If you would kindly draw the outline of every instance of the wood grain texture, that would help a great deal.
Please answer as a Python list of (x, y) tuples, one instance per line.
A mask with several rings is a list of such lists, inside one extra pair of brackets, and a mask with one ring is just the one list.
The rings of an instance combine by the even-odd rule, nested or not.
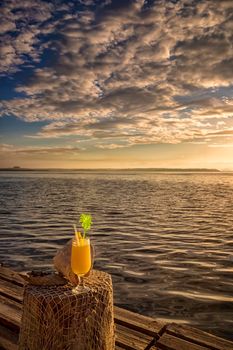
[(18, 350), (18, 334), (15, 333), (6, 328), (0, 324), (0, 349), (14, 350)]
[(193, 343), (176, 337), (166, 333), (164, 334), (163, 334), (157, 342), (156, 345), (158, 349), (159, 350), (206, 350), (208, 349), (204, 346), (201, 346)]
[(21, 274), (12, 270), (9, 268), (4, 266), (0, 266), (0, 279), (5, 279), (9, 281), (19, 285), (22, 286), (26, 283), (25, 282), (22, 276), (24, 275), (23, 273)]
[(116, 326), (116, 340), (115, 342), (117, 346), (121, 346), (123, 349), (132, 350), (144, 350), (147, 346), (153, 339), (153, 337), (151, 337), (140, 332), (135, 331), (131, 329), (129, 330), (128, 328), (118, 324)]
[(119, 324), (147, 335), (154, 337), (158, 336), (158, 334), (164, 326), (166, 324), (159, 322), (158, 322), (154, 319), (150, 317), (144, 316), (138, 314), (115, 306), (114, 309), (114, 314), (115, 324)]
[(233, 350), (233, 343), (224, 339), (215, 336), (208, 333), (191, 327), (186, 325), (182, 325), (174, 324), (175, 323), (168, 325), (166, 328), (166, 332), (171, 335), (184, 339), (203, 346), (207, 346), (205, 347), (212, 350)]
[(22, 312), (22, 308), (20, 304), (13, 301), (4, 296), (0, 295), (0, 324), (5, 325), (10, 329), (14, 329), (19, 331), (20, 324), (21, 322)]
[(8, 281), (4, 279), (0, 278), (0, 294), (3, 295), (7, 296), (10, 299), (17, 301), (22, 302), (24, 289), (23, 287), (16, 284), (12, 281)]

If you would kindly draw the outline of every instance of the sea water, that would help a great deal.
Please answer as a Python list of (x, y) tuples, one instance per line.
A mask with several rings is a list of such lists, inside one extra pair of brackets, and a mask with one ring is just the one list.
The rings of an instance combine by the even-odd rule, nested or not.
[(166, 322), (185, 323), (233, 340), (233, 173), (207, 173), (177, 172), (161, 173), (150, 171), (86, 171), (20, 171), (0, 172), (0, 260), (18, 270), (41, 269), (52, 266), (52, 259), (58, 248), (62, 247), (73, 235), (73, 223), (77, 222), (80, 213), (91, 213), (93, 217), (93, 225), (90, 236), (95, 246), (95, 268), (109, 272), (113, 278), (115, 304), (136, 312), (151, 316)]

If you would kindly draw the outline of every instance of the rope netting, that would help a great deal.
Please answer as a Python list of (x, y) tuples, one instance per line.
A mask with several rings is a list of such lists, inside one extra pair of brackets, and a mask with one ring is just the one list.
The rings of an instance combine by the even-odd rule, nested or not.
[[(103, 271), (92, 270), (85, 279), (85, 286), (89, 287), (88, 292), (73, 295), (71, 282), (69, 282), (64, 285), (49, 285), (49, 276), (46, 276), (46, 286), (43, 282), (38, 286), (39, 276), (36, 283), (27, 285), (25, 289), (23, 305), (23, 315), (22, 319), (19, 343), (19, 350), (114, 350), (114, 329), (113, 306), (113, 294), (111, 276)], [(70, 264), (66, 267), (68, 272)], [(54, 275), (50, 277), (54, 279)]]

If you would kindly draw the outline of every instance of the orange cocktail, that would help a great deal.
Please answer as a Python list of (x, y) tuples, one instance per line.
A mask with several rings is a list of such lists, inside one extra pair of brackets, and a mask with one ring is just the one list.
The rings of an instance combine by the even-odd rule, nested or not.
[(91, 268), (91, 256), (90, 239), (88, 238), (81, 238), (78, 240), (74, 238), (72, 242), (72, 246), (71, 263), (72, 271), (78, 276), (83, 276), (89, 272)]

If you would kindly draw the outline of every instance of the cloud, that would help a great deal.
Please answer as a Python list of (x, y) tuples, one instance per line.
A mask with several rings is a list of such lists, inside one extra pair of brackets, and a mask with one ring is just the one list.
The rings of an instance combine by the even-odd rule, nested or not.
[(105, 149), (114, 150), (112, 149), (117, 149), (122, 148), (129, 147), (132, 145), (122, 144), (98, 144), (100, 145), (96, 144), (96, 148)]
[[(3, 101), (0, 105), (0, 114), (14, 115), (27, 121), (47, 120), (49, 124), (33, 137), (41, 138), (60, 137), (74, 135), (79, 140), (89, 140), (97, 143), (97, 147), (106, 147), (106, 143), (98, 144), (99, 140), (114, 139), (107, 145), (121, 146), (124, 139), (126, 145), (145, 143), (176, 143), (199, 139), (207, 135), (212, 136), (215, 131), (223, 132), (230, 126), (224, 124), (226, 120), (233, 121), (233, 103), (231, 97), (226, 100), (220, 90), (224, 87), (231, 89), (233, 83), (232, 74), (232, 24), (231, 17), (233, 8), (230, 2), (222, 1), (217, 4), (210, 0), (204, 2), (190, 1), (188, 6), (184, 0), (174, 3), (170, 1), (158, 0), (150, 5), (143, 1), (125, 1), (124, 4), (107, 1), (99, 7), (92, 1), (81, 1), (82, 9), (74, 11), (74, 2), (69, 2), (65, 7), (60, 5), (55, 9), (53, 5), (40, 1), (29, 1), (29, 5), (16, 11), (17, 5), (11, 0), (8, 6), (3, 6), (7, 20), (4, 25), (2, 51), (3, 59), (0, 67), (4, 73), (14, 73), (26, 60), (24, 55), (29, 55), (34, 62), (39, 62), (42, 53), (48, 49), (54, 50), (57, 56), (50, 66), (35, 67), (33, 76), (25, 83), (16, 88), (16, 92), (25, 93), (26, 97)], [(11, 33), (25, 14), (23, 29), (16, 31), (16, 36)], [(54, 16), (59, 12), (59, 20)], [(50, 37), (55, 34), (56, 39)]]
[(1, 24), (0, 33), (0, 74), (5, 75), (8, 73), (13, 73), (19, 70), (21, 65), (28, 61), (29, 58), (33, 60), (39, 60), (40, 55), (42, 52), (39, 46), (40, 42), (37, 36), (42, 33), (40, 29), (43, 25), (52, 15), (52, 12), (54, 8), (52, 5), (40, 0), (29, 0), (21, 2), (20, 3), (12, 0), (2, 1), (0, 5), (0, 20)]
[(222, 137), (220, 136), (232, 136), (233, 134), (233, 129), (229, 130), (223, 130), (207, 134), (209, 135), (218, 137), (218, 136)]
[(223, 144), (212, 144), (208, 145), (208, 147), (215, 148), (233, 148), (233, 143), (225, 143)]
[(78, 152), (79, 154), (81, 148), (68, 146), (64, 147), (17, 147), (13, 145), (7, 144), (0, 144), (0, 153), (3, 153), (5, 156), (10, 153), (24, 155), (28, 154), (29, 155), (44, 155), (49, 154), (56, 155), (73, 154)]

